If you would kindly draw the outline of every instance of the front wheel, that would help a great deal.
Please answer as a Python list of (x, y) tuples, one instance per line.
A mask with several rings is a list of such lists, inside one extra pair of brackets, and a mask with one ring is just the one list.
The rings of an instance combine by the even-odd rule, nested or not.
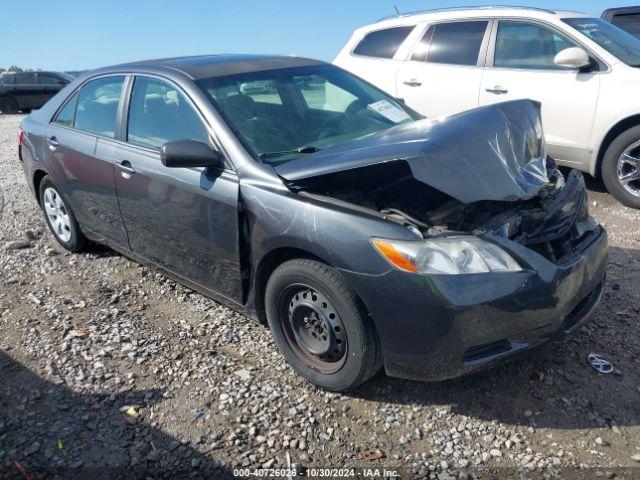
[(608, 147), (603, 158), (601, 173), (603, 181), (608, 191), (621, 203), (632, 208), (640, 208), (640, 125), (627, 130), (618, 136)]
[(39, 193), (41, 206), (44, 213), (47, 224), (54, 235), (55, 239), (66, 249), (72, 252), (78, 252), (86, 245), (86, 239), (81, 231), (73, 213), (66, 199), (49, 176), (45, 176), (41, 181)]
[(273, 335), (283, 356), (295, 371), (311, 382), (325, 389), (335, 391), (346, 391), (361, 385), (378, 371), (381, 365), (379, 340), (372, 321), (358, 297), (336, 270), (320, 262), (307, 259), (294, 259), (284, 263), (275, 270), (268, 281), (265, 294), (267, 319)]

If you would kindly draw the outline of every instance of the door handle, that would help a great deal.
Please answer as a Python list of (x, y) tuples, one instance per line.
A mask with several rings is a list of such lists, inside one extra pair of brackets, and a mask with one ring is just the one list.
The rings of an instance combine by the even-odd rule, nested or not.
[(59, 142), (58, 142), (56, 137), (54, 136), (53, 136), (49, 138), (48, 137), (47, 141), (50, 150), (55, 151), (58, 146), (59, 146)]
[(115, 164), (115, 165), (121, 172), (123, 177), (128, 178), (132, 175), (136, 173), (135, 169), (131, 167), (131, 163), (127, 160), (123, 160), (123, 161)]
[(491, 93), (501, 95), (499, 94), (504, 94), (508, 93), (508, 89), (505, 88), (499, 85), (497, 85), (492, 88), (486, 88), (485, 91)]
[(407, 80), (403, 81), (404, 84), (411, 87), (418, 87), (422, 85), (422, 82), (417, 79), (409, 79), (411, 80)]

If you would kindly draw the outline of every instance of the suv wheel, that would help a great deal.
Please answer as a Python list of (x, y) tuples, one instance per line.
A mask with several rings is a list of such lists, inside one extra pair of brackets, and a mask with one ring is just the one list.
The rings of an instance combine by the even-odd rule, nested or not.
[(320, 262), (307, 259), (294, 259), (284, 263), (275, 270), (267, 283), (265, 303), (268, 322), (280, 351), (295, 371), (311, 382), (323, 388), (334, 391), (344, 391), (352, 389), (365, 382), (379, 370), (381, 361), (379, 341), (372, 322), (361, 301), (336, 270)]
[(46, 221), (56, 240), (66, 249), (72, 252), (77, 252), (81, 250), (86, 243), (86, 239), (80, 229), (68, 202), (48, 175), (42, 179), (40, 186), (40, 203), (45, 216)]
[(18, 113), (18, 107), (19, 109), (17, 102), (13, 98), (9, 97), (0, 97), (0, 112), (4, 114), (14, 114)]
[(610, 144), (605, 153), (601, 169), (603, 181), (608, 191), (621, 203), (632, 208), (640, 208), (640, 125), (627, 130), (621, 134)]

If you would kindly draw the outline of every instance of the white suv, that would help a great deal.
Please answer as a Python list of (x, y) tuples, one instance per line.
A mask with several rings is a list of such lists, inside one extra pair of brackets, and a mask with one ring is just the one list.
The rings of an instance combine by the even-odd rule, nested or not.
[(401, 15), (358, 29), (334, 61), (337, 65), (358, 75), (405, 102), (409, 106), (428, 117), (451, 114), (483, 105), (519, 98), (530, 98), (541, 102), (548, 154), (562, 164), (602, 177), (610, 193), (627, 206), (640, 208), (640, 40), (602, 20), (575, 13), (529, 8), (498, 7), (460, 8)]

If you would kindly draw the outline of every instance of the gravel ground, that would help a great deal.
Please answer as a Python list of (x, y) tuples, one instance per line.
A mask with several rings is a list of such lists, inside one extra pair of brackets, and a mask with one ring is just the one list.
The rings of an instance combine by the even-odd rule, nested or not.
[[(287, 451), (294, 462), (307, 467), (377, 468), (397, 471), (403, 478), (640, 478), (640, 462), (640, 338), (637, 323), (640, 306), (640, 213), (617, 205), (594, 181), (590, 188), (591, 212), (609, 230), (611, 249), (609, 276), (603, 299), (592, 320), (567, 343), (551, 347), (545, 354), (517, 361), (487, 372), (443, 383), (418, 383), (388, 378), (382, 373), (356, 392), (345, 396), (321, 391), (294, 374), (278, 353), (267, 329), (101, 246), (79, 255), (66, 254), (54, 241), (26, 185), (16, 151), (19, 116), (0, 116), (0, 369), (0, 473), (9, 478), (231, 478), (236, 467), (285, 467)], [(599, 375), (585, 361), (590, 352), (601, 353), (617, 366), (614, 375)]]

